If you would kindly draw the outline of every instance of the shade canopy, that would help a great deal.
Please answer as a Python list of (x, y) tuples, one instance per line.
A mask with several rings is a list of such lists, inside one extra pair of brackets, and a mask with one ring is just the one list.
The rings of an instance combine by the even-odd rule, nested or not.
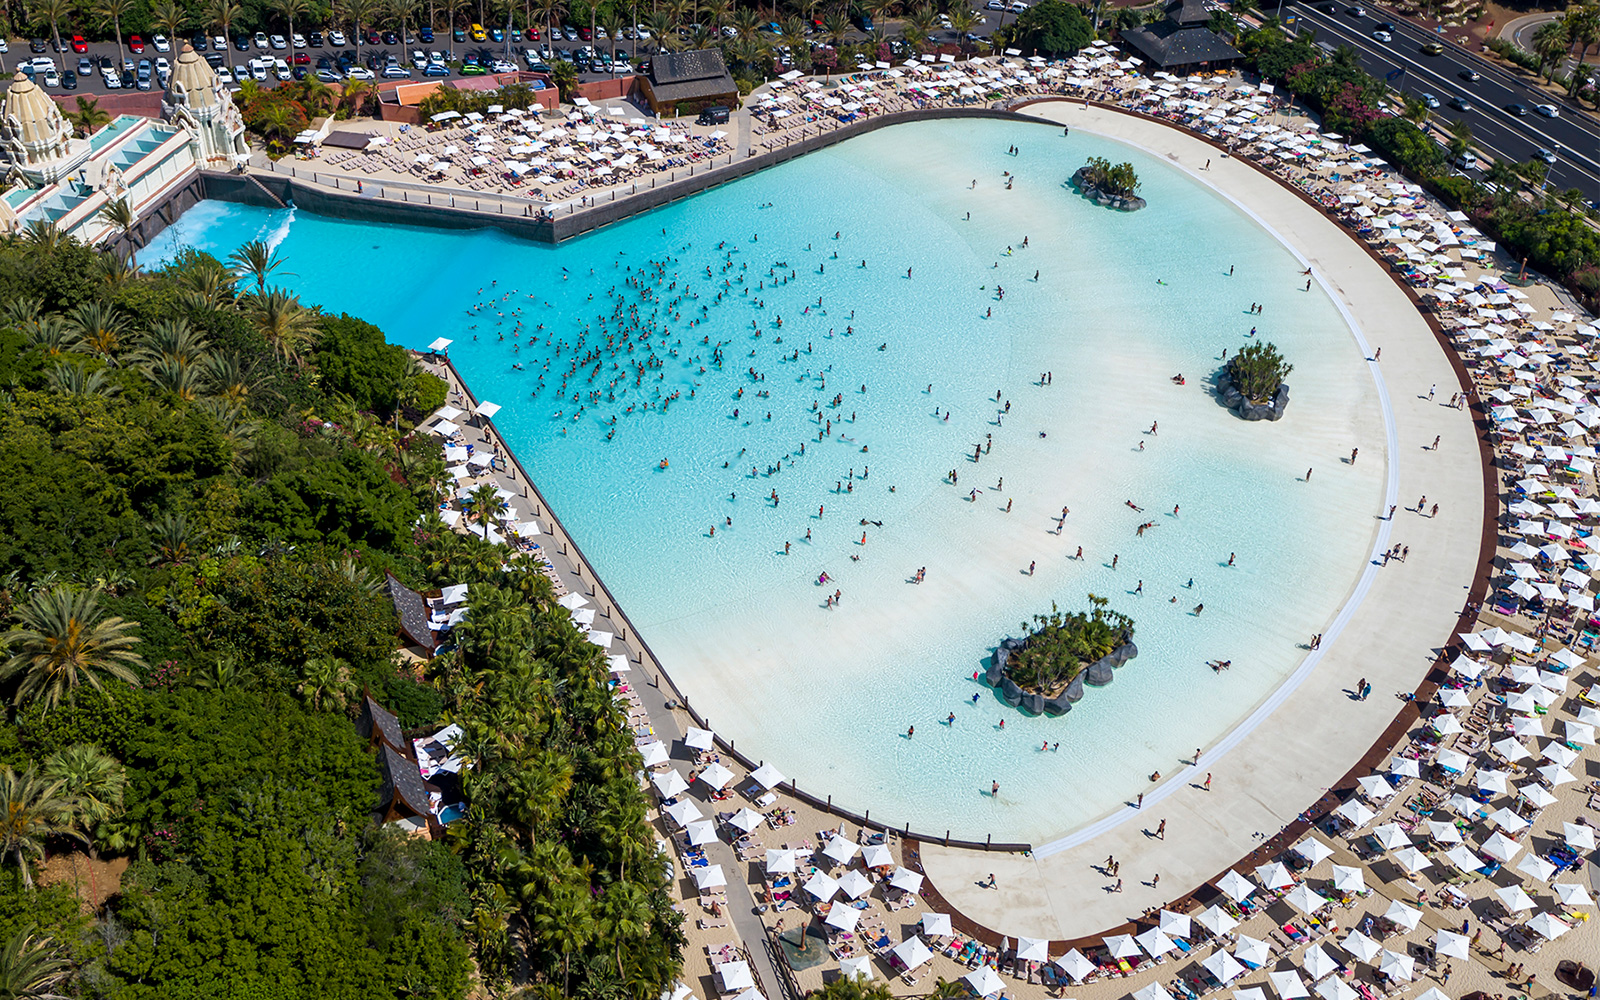
[(715, 841), (717, 837), (715, 824), (708, 819), (689, 823), (686, 829), (686, 835), (691, 845), (698, 846)]
[(871, 980), (875, 978), (872, 967), (870, 955), (840, 959), (840, 971), (842, 979), (852, 979)]
[(1219, 906), (1213, 905), (1194, 917), (1194, 921), (1214, 934), (1219, 936), (1227, 933), (1238, 926), (1238, 920)]
[(1217, 950), (1201, 962), (1202, 966), (1212, 973), (1221, 983), (1226, 983), (1245, 973), (1248, 969), (1236, 960), (1227, 951)]
[(733, 772), (719, 763), (713, 762), (705, 767), (698, 775), (698, 779), (719, 792), (734, 780)]
[(1296, 884), (1295, 880), (1292, 875), (1282, 863), (1272, 862), (1258, 867), (1255, 873), (1258, 880), (1267, 888), (1272, 889), (1289, 887)]
[(763, 764), (750, 774), (751, 778), (766, 789), (773, 789), (788, 779), (776, 769), (769, 764)]
[(1513, 913), (1533, 909), (1536, 905), (1519, 884), (1512, 885), (1496, 889), (1495, 893), (1506, 908)]
[(987, 965), (980, 965), (977, 969), (961, 977), (972, 989), (977, 996), (982, 997), (997, 993), (1004, 989), (1004, 983), (994, 969)]
[(1363, 892), (1366, 888), (1363, 869), (1338, 865), (1332, 866), (1334, 887), (1342, 891), (1357, 893)]
[(950, 936), (953, 932), (951, 918), (948, 914), (929, 912), (923, 914), (920, 922), (924, 933), (934, 936)]
[(1048, 939), (1033, 939), (1019, 936), (1016, 949), (1016, 956), (1018, 960), (1048, 962)]
[(688, 789), (688, 784), (676, 769), (671, 769), (653, 775), (651, 780), (663, 797), (673, 798)]
[(1422, 912), (1418, 909), (1407, 905), (1395, 899), (1384, 913), (1385, 918), (1409, 930), (1414, 929), (1421, 918)]
[(1434, 941), (1436, 950), (1439, 955), (1464, 959), (1470, 959), (1470, 937), (1445, 930), (1440, 930), (1435, 933)]
[(854, 907), (841, 904), (834, 904), (831, 908), (825, 922), (829, 926), (845, 932), (853, 932), (861, 917), (862, 911)]
[(1176, 943), (1156, 926), (1134, 936), (1134, 940), (1153, 958), (1157, 958), (1177, 948)]
[(685, 798), (678, 801), (666, 809), (666, 814), (682, 828), (692, 822), (703, 818), (703, 814), (693, 800)]
[(1570, 930), (1571, 926), (1548, 912), (1543, 912), (1528, 921), (1527, 925), (1530, 930), (1549, 940), (1553, 940)]
[(1234, 952), (1235, 957), (1242, 962), (1252, 966), (1261, 967), (1267, 965), (1271, 960), (1271, 947), (1267, 942), (1240, 934)]
[(870, 890), (873, 883), (860, 870), (850, 870), (837, 880), (838, 887), (852, 900), (859, 898)]
[(1321, 979), (1338, 971), (1341, 966), (1339, 962), (1327, 953), (1321, 944), (1316, 944), (1306, 950), (1303, 963), (1306, 970), (1314, 979)]
[(892, 851), (886, 846), (881, 844), (872, 844), (863, 848), (863, 864), (869, 868), (891, 866), (895, 863)]
[(1358, 930), (1350, 933), (1341, 943), (1341, 947), (1359, 961), (1369, 962), (1382, 950), (1380, 945)]
[(807, 892), (820, 901), (827, 902), (839, 891), (839, 885), (834, 879), (822, 872), (817, 872), (806, 882), (804, 887)]
[(1230, 870), (1216, 883), (1219, 889), (1237, 902), (1242, 901), (1257, 890), (1257, 886), (1247, 878), (1236, 871)]
[(1294, 969), (1289, 970), (1269, 972), (1268, 977), (1274, 990), (1282, 1000), (1294, 1000), (1310, 996), (1303, 979), (1298, 971)]
[(1171, 937), (1187, 939), (1192, 936), (1191, 920), (1189, 916), (1163, 909), (1158, 913), (1159, 926), (1162, 931)]
[(690, 726), (684, 736), (684, 743), (689, 747), (701, 750), (711, 750), (714, 746), (714, 733), (709, 730)]
[(915, 894), (921, 890), (925, 878), (922, 874), (900, 867), (891, 874), (889, 881), (891, 885), (906, 892)]
[(739, 991), (753, 987), (754, 983), (747, 963), (743, 961), (730, 961), (717, 966), (717, 976), (721, 980), (723, 992), (732, 992)]
[(1064, 973), (1075, 982), (1081, 982), (1089, 975), (1095, 972), (1098, 967), (1076, 948), (1071, 950), (1065, 955), (1055, 960), (1054, 964)]
[(703, 891), (709, 889), (728, 885), (722, 865), (712, 865), (708, 867), (691, 869), (697, 888)]
[(1154, 982), (1132, 993), (1135, 1000), (1173, 1000), (1172, 995), (1158, 983)]
[(1309, 834), (1291, 848), (1298, 853), (1314, 866), (1333, 854), (1333, 849), (1315, 836)]
[(1414, 977), (1414, 960), (1409, 955), (1386, 949), (1380, 955), (1378, 967), (1380, 972), (1394, 979), (1405, 981), (1411, 981)]
[(892, 949), (892, 954), (901, 962), (905, 969), (909, 970), (914, 969), (931, 959), (932, 953), (918, 936), (914, 935)]
[(1104, 939), (1105, 945), (1113, 958), (1129, 958), (1138, 956), (1140, 952), (1139, 945), (1131, 935), (1110, 935)]
[(767, 849), (765, 870), (772, 874), (793, 873), (796, 869), (796, 851), (787, 849)]
[(1595, 905), (1594, 900), (1584, 886), (1578, 883), (1556, 883), (1551, 886), (1551, 890), (1563, 904), (1570, 907)]
[(746, 833), (751, 832), (765, 821), (764, 815), (745, 806), (729, 820), (730, 825)]

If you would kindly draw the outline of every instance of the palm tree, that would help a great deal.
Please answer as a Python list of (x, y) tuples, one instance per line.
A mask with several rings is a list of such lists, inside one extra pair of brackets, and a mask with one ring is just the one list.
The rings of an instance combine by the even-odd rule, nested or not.
[(47, 356), (56, 356), (73, 349), (78, 339), (77, 331), (60, 315), (51, 315), (26, 323), (22, 327), (30, 345), (43, 348)]
[(180, 359), (163, 357), (149, 362), (141, 366), (141, 370), (149, 381), (158, 388), (186, 402), (192, 402), (201, 397), (208, 387), (205, 369)]
[(59, 750), (48, 757), (43, 768), (44, 779), (59, 784), (61, 793), (73, 802), (76, 822), (84, 836), (91, 858), (98, 859), (96, 842), (106, 825), (122, 811), (126, 778), (123, 766), (114, 758), (92, 745), (80, 744)]
[(284, 18), (287, 23), (287, 30), (291, 40), (294, 33), (294, 22), (296, 17), (308, 13), (310, 8), (309, 0), (271, 0), (271, 10), (275, 13)]
[(372, 90), (370, 82), (361, 80), (346, 80), (342, 86), (342, 99), (349, 108), (352, 114), (359, 114), (361, 109)]
[(242, 10), (240, 3), (235, 0), (211, 0), (207, 10), (208, 23), (217, 26), (224, 36), (231, 36), (231, 24), (238, 18)]
[(0, 773), (0, 804), (4, 810), (0, 817), (0, 852), (11, 857), (18, 865), (25, 886), (31, 890), (34, 886), (28, 859), (44, 859), (46, 840), (63, 836), (83, 840), (76, 828), (76, 813), (73, 801), (63, 793), (60, 782), (43, 779), (31, 767), (19, 774), (7, 765)]
[(417, 10), (416, 0), (384, 0), (383, 9), (384, 20), (391, 26), (397, 28), (403, 42), (408, 35), (408, 24)]
[(905, 15), (902, 24), (902, 36), (908, 45), (920, 53), (928, 46), (928, 39), (936, 24), (936, 16), (930, 7), (922, 5)]
[(66, 116), (79, 130), (86, 137), (102, 126), (109, 123), (111, 119), (109, 113), (100, 108), (96, 98), (80, 96), (76, 99), (77, 110), (66, 112)]
[(1533, 50), (1539, 61), (1539, 71), (1545, 74), (1548, 82), (1552, 80), (1562, 61), (1570, 51), (1572, 40), (1566, 22), (1557, 20), (1541, 25), (1535, 32), (1533, 38)]
[(534, 0), (533, 13), (536, 19), (543, 23), (545, 30), (545, 38), (551, 38), (554, 22), (565, 13), (565, 5), (562, 0)]
[(121, 18), (130, 12), (134, 6), (134, 0), (95, 0), (93, 12), (105, 22), (110, 22), (114, 28), (119, 52), (123, 50), (123, 40), (120, 25)]
[(100, 218), (111, 226), (114, 232), (125, 237), (129, 235), (137, 220), (135, 210), (127, 197), (123, 197), (108, 201), (101, 209), (99, 214)]
[(0, 668), (0, 681), (20, 677), (13, 703), (40, 703), (46, 712), (72, 697), (79, 687), (87, 685), (101, 691), (104, 677), (136, 687), (139, 682), (132, 668), (144, 666), (144, 659), (131, 648), (139, 641), (129, 621), (105, 614), (97, 591), (59, 585), (35, 593), (17, 612), (20, 625), (4, 635), (5, 647), (12, 653)]
[(746, 41), (756, 39), (763, 22), (760, 14), (754, 9), (747, 7), (740, 7), (735, 10), (730, 23), (735, 31), (735, 38), (741, 41)]
[(657, 51), (675, 51), (679, 46), (680, 39), (676, 31), (676, 24), (666, 11), (654, 11), (643, 18), (643, 23), (651, 33), (657, 44)]
[(1570, 42), (1580, 45), (1579, 64), (1583, 65), (1590, 46), (1600, 42), (1600, 4), (1586, 3), (1569, 7), (1564, 17)]
[(485, 539), (487, 539), (490, 525), (507, 511), (507, 504), (498, 494), (499, 487), (493, 483), (485, 483), (472, 491), (471, 496), (475, 519), (483, 526)]
[(151, 7), (151, 15), (154, 22), (170, 39), (175, 50), (180, 48), (178, 40), (184, 29), (190, 22), (189, 12), (175, 0), (157, 0)]
[(190, 523), (184, 513), (169, 511), (148, 526), (157, 550), (147, 561), (153, 566), (180, 566), (186, 564), (194, 557), (204, 535), (198, 528)]
[(24, 242), (46, 253), (52, 252), (64, 243), (71, 242), (73, 238), (65, 233), (52, 221), (40, 218), (36, 218), (29, 221), (23, 232)]
[(318, 657), (306, 661), (304, 668), (305, 673), (296, 690), (314, 711), (322, 712), (324, 700), (342, 711), (359, 691), (359, 687), (352, 677), (350, 665), (342, 659), (331, 657)]
[(206, 355), (202, 362), (208, 380), (215, 394), (221, 399), (235, 406), (242, 407), (255, 398), (278, 395), (270, 387), (270, 378), (255, 371), (252, 365), (244, 356), (234, 352), (220, 352)]
[(967, 37), (981, 21), (981, 17), (967, 5), (962, 5), (953, 9), (950, 15), (950, 20), (957, 37), (958, 48), (961, 53), (966, 54), (972, 45)]
[(98, 356), (114, 364), (114, 356), (120, 347), (121, 339), (127, 328), (126, 322), (112, 304), (98, 301), (82, 302), (68, 315), (68, 321), (78, 334), (78, 345), (87, 352)]
[(257, 329), (273, 348), (278, 357), (286, 361), (298, 361), (302, 350), (309, 342), (316, 329), (316, 314), (302, 305), (297, 297), (282, 289), (273, 289), (263, 294), (252, 295), (248, 297)]
[(72, 16), (76, 7), (74, 0), (38, 0), (32, 7), (32, 12), (35, 23), (49, 24), (57, 52), (63, 50), (59, 28), (60, 22)]
[(162, 320), (153, 324), (143, 337), (139, 349), (134, 356), (137, 361), (148, 362), (165, 358), (191, 364), (199, 362), (204, 356), (207, 342), (205, 335), (192, 327), (186, 319), (179, 318), (175, 320)]
[(55, 988), (71, 975), (73, 965), (62, 955), (60, 946), (49, 936), (35, 937), (33, 924), (16, 930), (0, 950), (0, 996), (17, 1000), (68, 1000), (67, 995), (55, 992)]
[(78, 365), (64, 362), (58, 364), (46, 374), (46, 380), (52, 390), (68, 396), (111, 396), (120, 391), (120, 386), (109, 381), (105, 368), (88, 371)]
[[(255, 279), (257, 295), (265, 293), (267, 280), (284, 262), (264, 241), (256, 240), (244, 244), (228, 256), (228, 263), (232, 265), (236, 274), (240, 277), (249, 277)], [(293, 275), (293, 272), (284, 272), (285, 275)]]

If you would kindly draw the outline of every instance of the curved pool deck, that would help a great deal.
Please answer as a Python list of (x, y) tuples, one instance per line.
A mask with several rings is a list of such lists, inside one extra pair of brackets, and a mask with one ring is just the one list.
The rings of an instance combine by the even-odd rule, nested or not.
[[(1028, 108), (1030, 114), (1139, 147), (1219, 192), (1253, 215), (1309, 265), (1369, 347), (1383, 352), (1374, 369), (1385, 396), (1387, 431), (1375, 422), (1361, 442), (1325, 435), (1307, 446), (1326, 455), (1320, 465), (1333, 475), (1355, 446), (1373, 460), (1385, 451), (1385, 436), (1392, 434), (1389, 475), (1395, 519), (1380, 525), (1378, 552), (1396, 543), (1411, 547), (1407, 562), (1371, 568), (1327, 631), (1322, 651), (1194, 767), (1176, 761), (1144, 795), (1142, 810), (1130, 804), (1030, 854), (991, 854), (922, 844), (923, 869), (953, 909), (998, 933), (1061, 940), (1097, 934), (1189, 892), (1253, 851), (1327, 791), (1379, 739), (1401, 706), (1396, 695), (1416, 689), (1455, 624), (1477, 569), (1484, 508), (1482, 457), (1470, 414), (1445, 405), (1460, 384), (1449, 358), (1411, 301), (1367, 251), (1329, 218), (1273, 179), (1174, 126), (1080, 102), (1048, 101)], [(1121, 893), (1098, 869), (1110, 856), (1121, 865)], [(1373, 685), (1370, 700), (1355, 702), (1350, 692), (1361, 677)], [(1424, 494), (1440, 513), (1430, 518), (1410, 508)], [(1165, 839), (1153, 834), (1164, 819)], [(996, 888), (982, 887), (992, 873)]]

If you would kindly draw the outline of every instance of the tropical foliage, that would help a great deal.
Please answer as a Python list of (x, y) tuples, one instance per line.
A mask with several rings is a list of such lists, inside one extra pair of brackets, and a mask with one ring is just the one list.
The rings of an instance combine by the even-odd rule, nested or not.
[(1093, 24), (1078, 5), (1058, 0), (1042, 0), (1019, 15), (1011, 31), (1010, 44), (1029, 54), (1036, 52), (1050, 58), (1064, 58), (1075, 54), (1095, 39)]
[(1009, 677), (1021, 687), (1053, 696), (1088, 666), (1132, 639), (1134, 630), (1132, 618), (1108, 609), (1109, 600), (1089, 593), (1090, 612), (1062, 613), (1053, 601), (1051, 613), (1035, 615), (1032, 625), (1023, 621), (1022, 628), (1030, 631), (1021, 648), (1011, 651), (1006, 667)]
[[(247, 243), (224, 261), (192, 252), (151, 273), (44, 229), (0, 244), (0, 697), (7, 708), (0, 735), (0, 995), (160, 998), (463, 998), (472, 986), (603, 997), (657, 997), (678, 969), (683, 940), (637, 782), (634, 742), (609, 688), (603, 655), (576, 630), (539, 564), (448, 528), (432, 513), (447, 479), (436, 439), (415, 433), (416, 422), (444, 402), (445, 387), (367, 322), (310, 307), (281, 285), (293, 272), (267, 245)], [(465, 816), (437, 843), (373, 826), (382, 786), (377, 760), (350, 720), (365, 691), (390, 704), (408, 728), (453, 720), (463, 727)], [(397, 622), (383, 582), (388, 572), (420, 590), (444, 582), (472, 583), (472, 616), (438, 658), (401, 668), (394, 660)], [(133, 862), (113, 886), (91, 859), (120, 855)], [(71, 855), (69, 885), (54, 884), (52, 856)]]
[(1254, 402), (1263, 402), (1271, 400), (1293, 369), (1283, 358), (1273, 343), (1254, 342), (1239, 349), (1227, 363), (1227, 371), (1235, 387), (1248, 399)]
[(1120, 197), (1131, 197), (1137, 193), (1140, 183), (1131, 163), (1112, 164), (1109, 160), (1101, 157), (1090, 157), (1083, 168), (1082, 179), (1085, 185), (1109, 195)]

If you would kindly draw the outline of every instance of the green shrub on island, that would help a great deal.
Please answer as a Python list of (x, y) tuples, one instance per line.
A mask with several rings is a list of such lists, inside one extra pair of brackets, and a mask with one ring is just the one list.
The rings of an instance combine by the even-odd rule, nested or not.
[[(1062, 613), (1053, 601), (1051, 614), (1035, 614), (1032, 629), (1020, 648), (1011, 653), (1006, 665), (1007, 674), (1020, 688), (1053, 697), (1087, 667), (1133, 638), (1134, 626), (1131, 618), (1108, 608), (1109, 600), (1090, 593), (1091, 612)], [(1029, 622), (1023, 621), (1022, 629), (1030, 629)]]
[(1271, 401), (1277, 393), (1279, 388), (1293, 370), (1293, 366), (1287, 363), (1274, 344), (1257, 342), (1241, 348), (1228, 364), (1228, 371), (1234, 385), (1246, 399), (1258, 403)]
[(1084, 183), (1108, 195), (1124, 198), (1131, 198), (1137, 193), (1140, 182), (1130, 162), (1114, 164), (1102, 157), (1090, 157), (1084, 166), (1082, 175)]

